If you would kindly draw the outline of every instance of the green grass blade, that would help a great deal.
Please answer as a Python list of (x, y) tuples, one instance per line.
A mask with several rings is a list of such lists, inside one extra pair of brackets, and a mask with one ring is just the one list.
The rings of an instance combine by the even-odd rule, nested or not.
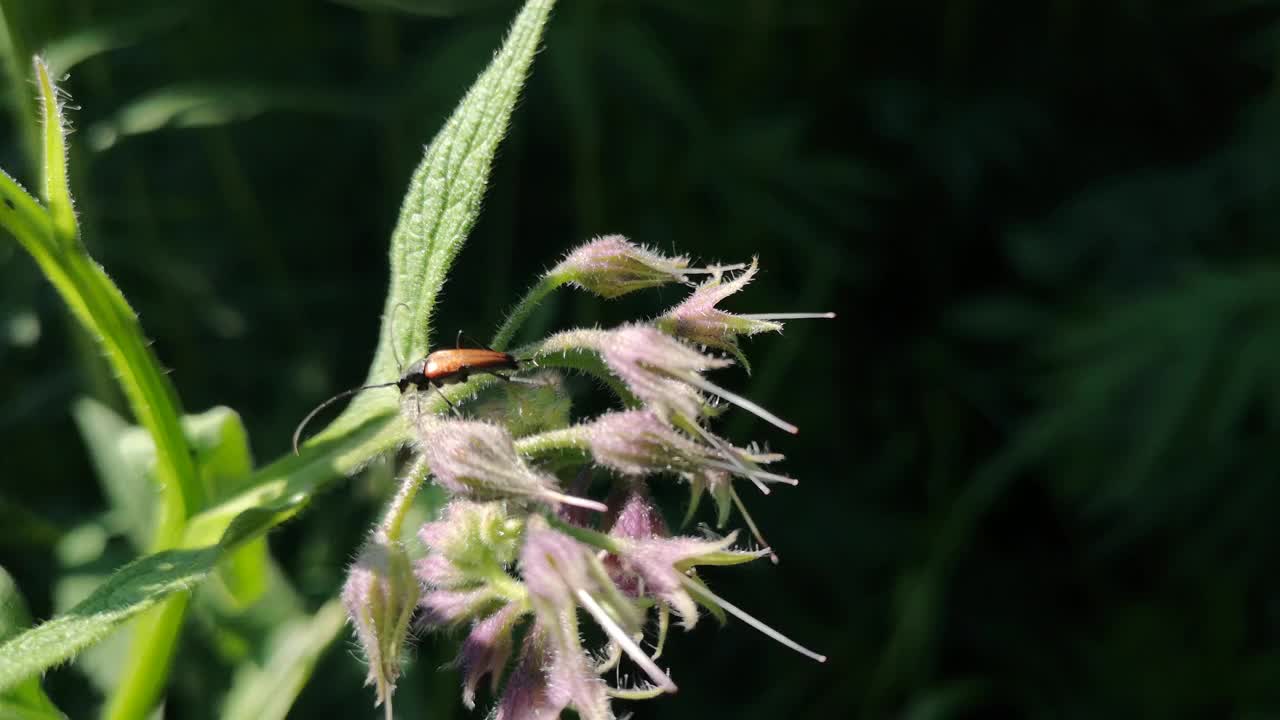
[(272, 635), (269, 654), (264, 664), (247, 663), (237, 671), (221, 715), (224, 720), (272, 720), (285, 718), (314, 670), (317, 662), (343, 631), (347, 620), (346, 612), (339, 600), (331, 600), (312, 617), (286, 623)]
[(71, 195), (67, 167), (66, 127), (62, 112), (62, 99), (50, 76), (48, 67), (39, 57), (34, 60), (44, 126), (42, 135), (44, 166), (44, 196), (53, 224), (55, 239), (62, 247), (69, 248), (78, 240), (79, 231)]
[(67, 182), (65, 146), (58, 96), (43, 63), (36, 62), (42, 104), (47, 118), (44, 140), (46, 179), (44, 185), (51, 208), (46, 212), (10, 177), (0, 174), (0, 225), (11, 231), (36, 262), (79, 321), (101, 341), (137, 419), (154, 437), (158, 453), (156, 476), (162, 492), (163, 512), (154, 546), (160, 548), (177, 540), (188, 510), (200, 506), (202, 500), (196, 470), (179, 423), (180, 414), (176, 394), (150, 351), (135, 314), (117, 287), (87, 254), (76, 236), (76, 223)]

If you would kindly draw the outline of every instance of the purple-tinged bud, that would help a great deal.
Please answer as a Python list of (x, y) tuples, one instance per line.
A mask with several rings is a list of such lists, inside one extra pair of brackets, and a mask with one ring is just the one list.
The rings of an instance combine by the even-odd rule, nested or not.
[(614, 298), (644, 288), (659, 286), (673, 282), (684, 282), (688, 273), (689, 257), (668, 257), (629, 242), (622, 235), (611, 235), (595, 239), (570, 252), (561, 263), (548, 272), (548, 276), (563, 278), (584, 290), (606, 298)]
[[(586, 657), (581, 649), (575, 609), (578, 604), (585, 609), (611, 640), (617, 645), (665, 692), (675, 692), (676, 686), (670, 679), (632, 639), (640, 628), (642, 617), (635, 605), (625, 597), (613, 583), (603, 563), (589, 547), (547, 526), (540, 517), (530, 518), (525, 546), (521, 553), (520, 568), (540, 624), (546, 629), (554, 654), (552, 689), (575, 696), (571, 702), (582, 716), (588, 714), (580, 704), (594, 697), (595, 679), (586, 669)], [(591, 677), (593, 682), (585, 683), (583, 677)]]
[(620, 539), (618, 557), (623, 570), (633, 574), (642, 581), (643, 593), (654, 597), (671, 606), (681, 618), (682, 625), (687, 629), (693, 628), (697, 620), (697, 605), (683, 585), (683, 579), (692, 568), (701, 565), (733, 565), (748, 562), (767, 554), (768, 550), (754, 551), (733, 551), (728, 549), (736, 540), (736, 532), (717, 542), (688, 537), (665, 538), (657, 537), (630, 540)]
[(752, 480), (767, 495), (766, 483), (797, 484), (797, 480), (763, 470), (759, 464), (780, 461), (783, 456), (736, 447), (696, 425), (692, 425), (710, 444), (703, 444), (675, 429), (650, 410), (635, 410), (605, 414), (585, 426), (586, 441), (596, 462), (625, 475), (638, 476), (666, 472), (676, 473), (688, 479), (698, 493), (705, 487), (717, 490), (718, 480), (727, 479), (722, 473), (733, 473)]
[(506, 689), (495, 713), (494, 720), (548, 720), (559, 717), (564, 708), (572, 707), (583, 720), (613, 720), (606, 684), (593, 671), (588, 657), (581, 647), (574, 615), (572, 609), (547, 617), (540, 614), (525, 639), (517, 665), (508, 680)]
[(369, 666), (366, 684), (375, 686), (376, 705), (389, 702), (401, 669), (401, 653), (408, 635), (409, 622), (420, 595), (420, 588), (413, 575), (409, 559), (402, 546), (376, 534), (363, 548), (350, 571), (342, 593), (342, 598)]
[(540, 355), (584, 349), (596, 351), (633, 394), (667, 422), (677, 415), (692, 422), (700, 418), (705, 401), (701, 394), (689, 384), (688, 378), (705, 370), (731, 365), (730, 361), (707, 356), (650, 326), (631, 324), (612, 330), (572, 330), (559, 333), (546, 339), (539, 349)]
[(571, 611), (561, 615), (554, 627), (549, 627), (546, 632), (551, 653), (551, 662), (546, 667), (547, 680), (551, 702), (559, 708), (571, 707), (583, 720), (613, 720), (606, 683), (595, 673), (591, 660), (580, 644), (576, 623)]
[(729, 296), (738, 292), (751, 282), (757, 272), (757, 260), (753, 258), (750, 268), (727, 283), (718, 275), (702, 284), (684, 301), (655, 320), (655, 326), (668, 333), (704, 346), (717, 348), (732, 353), (749, 372), (749, 363), (739, 347), (736, 336), (743, 335), (748, 336), (764, 332), (780, 332), (783, 327), (781, 323), (755, 316), (736, 315), (719, 309), (715, 306)]
[(534, 601), (553, 612), (562, 611), (575, 605), (574, 590), (580, 589), (595, 590), (598, 583), (592, 572), (594, 557), (592, 550), (576, 540), (549, 528), (541, 518), (531, 518), (520, 560), (521, 576)]
[(440, 627), (457, 625), (481, 614), (503, 599), (491, 587), (481, 585), (471, 589), (463, 590), (441, 589), (429, 589), (422, 596), (420, 604), (424, 612), (419, 622), (425, 627)]
[(514, 497), (534, 500), (557, 506), (562, 503), (603, 511), (606, 507), (598, 502), (566, 495), (555, 490), (555, 478), (530, 468), (516, 452), (512, 436), (502, 427), (482, 422), (454, 420), (430, 420), (423, 424), (419, 445), (437, 481), (451, 492), (481, 498), (501, 499)]
[(458, 663), (464, 674), (463, 702), (468, 709), (474, 709), (476, 688), (487, 674), (490, 678), (490, 692), (496, 693), (502, 672), (512, 652), (513, 630), (522, 613), (516, 604), (509, 604), (488, 617), (474, 623), (461, 648)]
[(630, 540), (642, 540), (669, 536), (669, 531), (660, 511), (654, 504), (642, 482), (635, 484), (626, 494), (609, 530), (610, 536)]
[(730, 365), (729, 361), (707, 356), (649, 326), (629, 325), (610, 332), (600, 351), (603, 359), (637, 397), (662, 418), (669, 421), (673, 414), (695, 422), (700, 416), (704, 401), (700, 394), (694, 391), (685, 380), (706, 370)]
[(516, 666), (508, 679), (505, 690), (493, 716), (493, 720), (551, 720), (558, 717), (569, 703), (569, 696), (563, 690), (553, 691), (551, 684), (551, 672), (556, 663), (556, 658), (548, 644), (545, 629), (536, 624), (526, 637)]
[(700, 391), (713, 394), (792, 434), (799, 430), (755, 403), (713, 383), (702, 376), (705, 371), (731, 365), (732, 361), (707, 355), (649, 325), (629, 324), (610, 331), (596, 330), (570, 330), (548, 337), (538, 348), (539, 356), (584, 349), (598, 352), (610, 368), (636, 397), (667, 423), (679, 418), (689, 424), (697, 424), (704, 412), (705, 400)]
[[(627, 490), (621, 500), (620, 506), (614, 516), (609, 536), (627, 540), (642, 540), (668, 536), (669, 532), (659, 510), (652, 502), (642, 482), (638, 482)], [(614, 554), (608, 554), (603, 561), (617, 587), (628, 597), (639, 597), (645, 594), (642, 581), (636, 574), (623, 568), (621, 560)]]

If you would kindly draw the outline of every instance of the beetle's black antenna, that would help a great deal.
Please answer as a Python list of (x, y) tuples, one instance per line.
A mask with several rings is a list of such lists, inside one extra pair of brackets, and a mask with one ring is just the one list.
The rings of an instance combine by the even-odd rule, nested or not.
[(303, 418), (293, 433), (292, 444), (295, 455), (299, 454), (299, 442), (301, 434), (307, 424), (321, 411), (340, 399), (350, 396), (363, 390), (390, 387), (398, 385), (398, 380), (393, 382), (355, 387), (337, 394), (322, 402)]
[(487, 346), (479, 342), (473, 337), (467, 334), (463, 330), (458, 330), (457, 339), (455, 345), (455, 349), (462, 349), (461, 344), (461, 340), (464, 339), (468, 340), (475, 348), (484, 349), (489, 349)]

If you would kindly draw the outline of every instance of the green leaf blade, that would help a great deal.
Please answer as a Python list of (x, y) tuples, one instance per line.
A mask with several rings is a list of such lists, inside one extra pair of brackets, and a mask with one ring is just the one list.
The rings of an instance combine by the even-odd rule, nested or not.
[(7, 691), (48, 668), (68, 660), (81, 650), (103, 639), (125, 621), (154, 606), (170, 594), (187, 588), (204, 577), (212, 567), (218, 555), (216, 547), (197, 550), (172, 550), (145, 557), (124, 567), (86, 599), (68, 612), (19, 635), (0, 646), (0, 692)]
[[(391, 245), (391, 285), (384, 308), (383, 325), (377, 352), (370, 369), (369, 382), (384, 381), (397, 375), (396, 353), (406, 362), (426, 354), (436, 301), (450, 267), (475, 222), (488, 180), (495, 152), (503, 136), (542, 35), (554, 0), (529, 0), (515, 20), (503, 46), (428, 147), (406, 194)], [(391, 318), (402, 304), (409, 308), (408, 317)]]
[(42, 111), (44, 122), (43, 140), (44, 146), (44, 192), (57, 242), (64, 247), (70, 248), (78, 240), (79, 230), (72, 201), (67, 170), (67, 152), (65, 128), (60, 97), (50, 77), (49, 69), (43, 60), (37, 57), (34, 61), (37, 81), (40, 90)]
[[(0, 694), (0, 717), (25, 719), (46, 718), (65, 718), (45, 693), (38, 677), (32, 677)], [(26, 628), (31, 620), (25, 601), (12, 577), (0, 566), (0, 639), (6, 639)]]

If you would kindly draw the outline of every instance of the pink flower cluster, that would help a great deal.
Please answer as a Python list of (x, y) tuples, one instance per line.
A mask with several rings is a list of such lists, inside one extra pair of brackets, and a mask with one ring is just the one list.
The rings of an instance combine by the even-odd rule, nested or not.
[[(571, 425), (564, 407), (540, 413), (538, 403), (566, 402), (554, 393), (521, 388), (519, 376), (501, 388), (520, 419), (518, 431), (502, 421), (515, 415), (494, 410), (492, 397), (476, 404), (485, 420), (410, 416), (420, 461), (404, 480), (408, 488), (425, 469), (454, 499), (417, 533), (427, 553), (414, 560), (395, 536), (404, 502), (396, 502), (353, 567), (344, 596), (381, 702), (391, 699), (414, 607), (420, 629), (467, 627), (457, 662), (463, 674), (463, 703), (473, 708), (483, 682), (496, 697), (494, 716), (500, 720), (551, 718), (570, 708), (586, 720), (612, 719), (612, 700), (643, 700), (676, 691), (676, 682), (658, 665), (673, 612), (682, 628), (693, 629), (702, 608), (722, 619), (731, 614), (810, 658), (824, 660), (712, 592), (696, 571), (700, 566), (740, 564), (770, 554), (732, 480), (747, 479), (767, 495), (772, 483), (797, 484), (794, 479), (763, 469), (783, 456), (733, 444), (709, 428), (728, 402), (792, 433), (795, 427), (704, 376), (734, 363), (707, 350), (724, 350), (745, 364), (737, 337), (782, 329), (778, 320), (831, 314), (733, 315), (716, 306), (745, 287), (757, 273), (757, 265), (691, 269), (687, 257), (670, 258), (612, 235), (586, 243), (549, 271), (546, 277), (608, 298), (670, 282), (689, 284), (690, 275), (711, 275), (684, 301), (652, 322), (561, 332), (517, 351), (523, 365), (538, 366), (542, 376), (562, 370), (588, 373), (613, 390), (621, 409)], [(723, 526), (736, 506), (761, 548), (734, 549), (737, 531), (721, 537), (672, 536), (662, 511), (651, 499), (647, 484), (668, 478), (686, 481), (692, 492), (684, 523), (693, 518), (700, 496), (712, 494)], [(633, 686), (610, 684), (606, 679), (624, 662), (645, 680)], [(584, 645), (581, 622), (593, 622), (603, 633), (603, 646)], [(612, 488), (599, 500), (591, 497), (597, 475)], [(460, 415), (472, 406), (462, 398)]]

